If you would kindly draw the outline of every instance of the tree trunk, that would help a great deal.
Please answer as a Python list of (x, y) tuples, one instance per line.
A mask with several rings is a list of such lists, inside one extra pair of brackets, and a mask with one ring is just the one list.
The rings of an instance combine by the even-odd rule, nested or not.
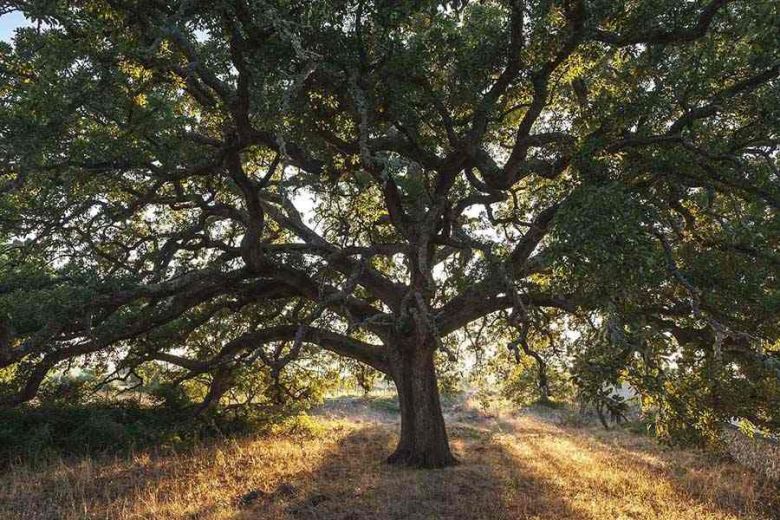
[(452, 465), (457, 462), (451, 453), (440, 403), (432, 349), (410, 349), (399, 354), (392, 367), (392, 374), (398, 393), (401, 415), (401, 433), (397, 448), (388, 459), (388, 463), (427, 468), (438, 468)]
[(547, 404), (551, 402), (550, 398), (549, 381), (548, 383), (546, 363), (540, 358), (537, 359), (538, 369), (538, 381), (540, 397), (540, 402), (543, 404)]
[(525, 354), (533, 357), (537, 364), (538, 376), (539, 400), (540, 404), (546, 404), (550, 403), (550, 395), (549, 382), (547, 376), (547, 364), (543, 357), (536, 351), (530, 348), (526, 341), (522, 341), (521, 345)]

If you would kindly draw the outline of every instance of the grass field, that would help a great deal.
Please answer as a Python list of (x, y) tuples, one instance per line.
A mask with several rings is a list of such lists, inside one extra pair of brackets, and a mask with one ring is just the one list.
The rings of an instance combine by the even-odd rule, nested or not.
[(663, 448), (649, 438), (620, 429), (607, 431), (595, 426), (565, 426), (550, 415), (528, 412), (521, 414), (485, 414), (465, 405), (450, 409), (447, 417), (454, 451), (462, 463), (446, 470), (420, 471), (391, 467), (381, 462), (393, 446), (398, 425), (392, 404), (382, 400), (368, 401), (345, 398), (330, 402), (310, 418), (262, 438), (224, 440), (177, 452), (144, 452), (113, 458), (55, 460), (36, 467), (21, 463), (0, 474), (0, 519), (80, 519), (85, 518), (214, 519), (516, 519), (520, 518), (645, 519), (687, 519), (780, 518), (780, 489), (735, 464), (697, 452)]

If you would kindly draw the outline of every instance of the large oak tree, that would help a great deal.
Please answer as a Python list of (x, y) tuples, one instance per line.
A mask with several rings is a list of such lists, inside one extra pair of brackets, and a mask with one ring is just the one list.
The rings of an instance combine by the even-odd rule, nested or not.
[[(64, 1), (7, 2), (35, 23), (1, 47), (0, 71), (0, 276), (2, 401), (9, 406), (31, 400), (48, 375), (69, 361), (111, 352), (125, 369), (153, 362), (179, 367), (185, 375), (212, 374), (205, 404), (220, 399), (239, 366), (259, 362), (279, 371), (312, 345), (360, 361), (390, 376), (398, 389), (402, 420), (399, 444), (389, 461), (435, 468), (453, 463), (437, 391), (436, 356), (455, 354), (447, 345), (453, 334), (490, 315), (513, 337), (508, 347), (533, 356), (529, 339), (557, 320), (593, 343), (576, 361), (583, 374), (643, 360), (648, 392), (664, 392), (663, 366), (705, 379), (709, 397), (690, 404), (776, 426), (778, 386), (778, 238), (780, 103), (777, 3), (749, 0), (485, 0), (481, 1), (377, 0)], [(192, 342), (192, 333), (227, 318), (227, 337), (211, 350)]]

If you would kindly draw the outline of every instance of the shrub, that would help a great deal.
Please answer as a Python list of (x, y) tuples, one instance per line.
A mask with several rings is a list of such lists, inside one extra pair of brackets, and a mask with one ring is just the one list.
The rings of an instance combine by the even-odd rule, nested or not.
[(65, 405), (57, 404), (28, 405), (20, 408), (0, 410), (0, 466), (19, 460), (40, 461), (55, 456), (67, 457), (117, 453), (152, 447), (172, 448), (185, 447), (214, 436), (237, 436), (266, 431), (289, 415), (286, 411), (255, 407), (245, 407), (238, 413), (218, 409), (196, 417), (189, 410), (164, 407), (146, 407), (130, 401), (106, 404), (100, 403)]

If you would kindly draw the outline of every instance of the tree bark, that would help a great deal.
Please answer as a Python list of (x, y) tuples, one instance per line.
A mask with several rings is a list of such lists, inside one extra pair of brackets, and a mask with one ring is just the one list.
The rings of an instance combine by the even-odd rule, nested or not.
[(440, 402), (433, 357), (433, 348), (413, 348), (399, 353), (392, 365), (392, 374), (398, 393), (401, 415), (401, 429), (400, 438), (396, 449), (388, 459), (389, 463), (425, 468), (439, 468), (453, 465), (457, 463), (450, 449)]
[(533, 357), (537, 365), (538, 375), (539, 403), (544, 404), (550, 403), (550, 396), (549, 381), (547, 375), (547, 364), (543, 357), (536, 351), (530, 348), (530, 347), (526, 341), (522, 341), (521, 345), (525, 354)]
[(550, 398), (550, 394), (549, 383), (547, 376), (547, 371), (546, 362), (540, 358), (537, 359), (539, 394), (540, 403), (546, 404), (551, 402)]

